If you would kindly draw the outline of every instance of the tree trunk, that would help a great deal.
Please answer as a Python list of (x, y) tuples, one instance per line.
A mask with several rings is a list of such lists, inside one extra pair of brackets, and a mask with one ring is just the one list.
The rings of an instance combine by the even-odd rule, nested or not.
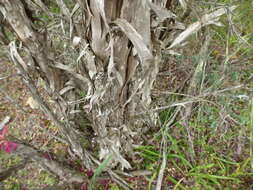
[[(136, 1), (129, 3), (129, 1), (114, 1), (105, 2), (106, 8), (101, 7), (100, 1), (90, 1), (90, 11), (93, 16), (91, 19), (91, 29), (88, 34), (91, 47), (92, 50), (96, 56), (95, 61), (96, 72), (93, 77), (94, 85), (94, 92), (89, 101), (93, 124), (93, 128), (98, 137), (97, 141), (100, 145), (100, 158), (105, 158), (112, 154), (115, 162), (121, 162), (123, 168), (130, 168), (130, 164), (120, 154), (129, 152), (134, 139), (141, 134), (141, 129), (146, 121), (145, 119), (141, 120), (134, 119), (134, 113), (145, 111), (149, 108), (150, 102), (150, 91), (157, 72), (158, 64), (156, 63), (151, 50), (153, 46), (151, 42), (150, 21), (150, 12), (147, 1)], [(141, 55), (138, 58), (137, 54)]]
[[(40, 106), (55, 124), (59, 127), (73, 151), (83, 162), (86, 167), (90, 167), (91, 161), (91, 156), (81, 145), (82, 139), (87, 138), (91, 143), (99, 145), (99, 155), (100, 159), (112, 158), (111, 163), (112, 168), (119, 163), (123, 169), (131, 167), (125, 156), (132, 157), (132, 145), (136, 142), (141, 143), (140, 137), (145, 126), (155, 126), (157, 117), (150, 111), (151, 105), (151, 90), (158, 71), (162, 48), (168, 47), (168, 52), (202, 27), (216, 22), (221, 15), (225, 14), (227, 10), (222, 8), (203, 16), (201, 21), (191, 24), (186, 30), (182, 23), (176, 22), (170, 30), (175, 31), (162, 30), (170, 26), (170, 22), (165, 22), (177, 17), (165, 7), (171, 7), (171, 1), (163, 0), (156, 0), (152, 2), (147, 0), (102, 0), (48, 1), (48, 5), (43, 4), (42, 0), (34, 2), (29, 0), (0, 0), (0, 21), (11, 30), (15, 32), (21, 42), (18, 49), (15, 42), (10, 42), (10, 52), (12, 60), (16, 65), (23, 77), (25, 83)], [(54, 105), (49, 106), (38, 91), (35, 85), (37, 75), (45, 81), (47, 93), (56, 101)], [(174, 32), (185, 29), (177, 38), (173, 39)], [(77, 131), (78, 127), (86, 128), (86, 135)], [(59, 7), (61, 12), (49, 12), (50, 8)], [(87, 126), (91, 124), (92, 130)]]
[[(105, 159), (112, 155), (112, 166), (120, 163), (123, 168), (131, 168), (130, 163), (123, 157), (127, 153), (131, 153), (132, 145), (141, 135), (143, 126), (155, 120), (147, 114), (140, 118), (135, 117), (135, 113), (145, 112), (149, 109), (151, 101), (150, 94), (153, 82), (158, 71), (159, 57), (160, 51), (151, 39), (150, 3), (145, 0), (138, 0), (131, 2), (127, 0), (112, 0), (76, 1), (78, 9), (71, 13), (67, 5), (61, 0), (56, 1), (64, 17), (61, 22), (65, 23), (62, 29), (69, 29), (69, 33), (65, 31), (66, 39), (69, 34), (71, 39), (65, 41), (65, 47), (55, 47), (59, 41), (54, 41), (54, 38), (46, 28), (38, 28), (33, 18), (32, 6), (28, 7), (25, 1), (15, 0), (16, 1), (0, 0), (0, 9), (11, 28), (16, 34), (27, 50), (30, 64), (25, 61), (17, 52), (12, 56), (14, 60), (23, 70), (23, 76), (27, 75), (28, 78), (35, 80), (31, 72), (39, 71), (40, 77), (45, 80), (48, 92), (58, 103), (58, 111), (61, 110), (61, 114), (54, 115), (52, 107), (43, 110), (51, 114), (57, 125), (62, 129), (66, 136), (70, 136), (70, 131), (74, 133), (72, 137), (68, 137), (70, 144), (76, 141), (73, 126), (81, 124), (70, 113), (79, 110), (78, 118), (82, 117), (90, 120), (96, 141), (99, 145), (99, 159)], [(68, 63), (68, 57), (59, 58), (59, 50), (78, 55)], [(80, 99), (80, 92), (86, 92), (85, 103), (76, 101)], [(79, 144), (76, 153), (79, 157), (83, 153)], [(40, 103), (47, 105), (41, 97), (34, 98)], [(66, 103), (70, 101), (75, 102), (74, 106)], [(62, 124), (63, 120), (67, 124)]]

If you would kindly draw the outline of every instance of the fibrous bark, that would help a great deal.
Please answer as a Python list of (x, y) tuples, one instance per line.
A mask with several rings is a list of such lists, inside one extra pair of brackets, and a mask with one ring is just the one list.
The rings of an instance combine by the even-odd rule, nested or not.
[[(146, 0), (82, 0), (68, 1), (74, 6), (70, 6), (62, 0), (51, 2), (50, 6), (59, 6), (61, 13), (50, 13), (41, 0), (33, 4), (33, 10), (29, 10), (29, 0), (0, 0), (0, 10), (6, 23), (17, 36), (22, 43), (18, 49), (15, 42), (10, 43), (11, 57), (22, 75), (35, 100), (39, 103), (41, 107), (61, 130), (72, 148), (74, 153), (82, 160), (84, 165), (88, 168), (90, 158), (82, 146), (75, 126), (87, 127), (80, 121), (88, 121), (92, 128), (89, 132), (99, 146), (99, 159), (106, 159), (112, 156), (111, 167), (119, 163), (122, 168), (131, 168), (130, 162), (125, 159), (126, 153), (131, 157), (132, 146), (136, 141), (140, 142), (143, 127), (149, 125), (155, 126), (156, 115), (149, 111), (151, 104), (151, 90), (157, 74), (161, 56), (162, 49), (166, 47), (173, 48), (202, 27), (202, 23), (199, 21), (191, 25), (173, 41), (164, 23), (169, 19), (175, 19), (176, 15), (165, 8), (172, 1), (158, 0), (153, 2)], [(39, 94), (34, 84), (32, 72), (38, 73), (45, 82), (47, 91), (55, 100), (57, 109), (50, 107)], [(214, 24), (221, 15), (225, 13), (226, 9), (221, 9), (203, 17), (205, 25)], [(38, 14), (46, 14), (47, 19), (41, 23), (33, 18), (33, 11)], [(184, 29), (183, 23), (175, 22), (174, 30)], [(137, 118), (136, 113), (147, 113)], [(22, 53), (27, 55), (29, 59), (23, 59)], [(161, 36), (164, 42), (160, 41)], [(86, 96), (82, 97), (85, 92)]]

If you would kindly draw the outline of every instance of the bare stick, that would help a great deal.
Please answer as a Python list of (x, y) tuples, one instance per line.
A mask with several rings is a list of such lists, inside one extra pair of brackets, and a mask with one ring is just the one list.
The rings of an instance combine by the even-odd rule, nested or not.
[(4, 121), (0, 122), (0, 130), (2, 130), (5, 125), (10, 122), (11, 117), (10, 116), (6, 116), (3, 120)]

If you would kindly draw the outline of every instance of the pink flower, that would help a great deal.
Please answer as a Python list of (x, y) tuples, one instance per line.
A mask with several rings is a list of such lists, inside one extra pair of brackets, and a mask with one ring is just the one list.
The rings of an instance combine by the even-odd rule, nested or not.
[(8, 130), (7, 126), (4, 126), (2, 130), (0, 130), (0, 150), (2, 150), (8, 153), (10, 153), (16, 150), (18, 145), (14, 142), (5, 140), (5, 138), (7, 134)]
[(79, 171), (82, 172), (84, 172), (84, 168), (83, 167), (79, 167)]
[(19, 146), (15, 143), (10, 141), (3, 141), (2, 143), (1, 141), (0, 148), (0, 149), (8, 153), (14, 152), (17, 148)]
[(87, 169), (86, 174), (88, 177), (91, 177), (95, 174), (94, 173), (92, 170), (88, 170)]

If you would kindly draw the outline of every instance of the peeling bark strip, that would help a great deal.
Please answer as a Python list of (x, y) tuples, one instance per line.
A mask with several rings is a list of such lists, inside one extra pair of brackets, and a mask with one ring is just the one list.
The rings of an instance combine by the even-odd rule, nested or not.
[[(96, 62), (98, 72), (94, 78), (95, 90), (94, 94), (90, 99), (90, 107), (95, 125), (93, 125), (93, 129), (98, 135), (98, 141), (100, 145), (100, 158), (105, 159), (109, 155), (113, 155), (114, 164), (120, 162), (123, 168), (130, 168), (130, 164), (122, 157), (122, 153), (126, 153), (131, 150), (132, 140), (138, 130), (146, 121), (138, 122), (129, 120), (129, 113), (143, 109), (148, 109), (149, 105), (151, 101), (150, 96), (150, 90), (157, 71), (153, 55), (152, 54), (152, 49), (150, 25), (150, 10), (147, 1), (139, 0), (131, 2), (125, 0), (118, 4), (118, 10), (114, 9), (115, 4), (111, 3), (106, 4), (106, 10), (104, 1), (94, 1), (90, 2), (90, 9), (93, 16), (91, 19), (91, 31), (90, 35), (91, 47), (97, 57)], [(108, 28), (108, 21), (112, 21), (121, 28), (122, 32), (112, 31)], [(116, 12), (110, 12), (110, 10), (118, 11)], [(141, 73), (135, 69), (142, 70)], [(103, 68), (108, 64), (107, 69)], [(133, 45), (128, 46), (129, 42)], [(109, 36), (109, 40), (105, 39)]]
[[(168, 46), (170, 51), (202, 27), (212, 24), (218, 24), (219, 17), (228, 11), (233, 11), (235, 7), (219, 9), (202, 17), (200, 21), (192, 24), (186, 29), (184, 25), (176, 20), (177, 16), (167, 10), (171, 1), (161, 0), (150, 1), (146, 0), (75, 0), (70, 6), (62, 0), (57, 0), (53, 6), (59, 6), (61, 13), (51, 13), (47, 11), (53, 7), (46, 7), (42, 1), (37, 1), (38, 9), (50, 17), (50, 21), (43, 26), (35, 23), (28, 13), (29, 5), (30, 0), (0, 0), (0, 22), (8, 25), (14, 31), (25, 48), (16, 48), (15, 43), (10, 43), (12, 60), (20, 71), (27, 86), (30, 90), (34, 99), (38, 102), (44, 111), (59, 127), (76, 155), (83, 161), (83, 166), (92, 167), (81, 140), (77, 137), (85, 138), (83, 133), (77, 133), (75, 127), (78, 126), (86, 129), (91, 137), (95, 137), (94, 144), (99, 146), (99, 159), (107, 159), (109, 155), (113, 156), (109, 167), (120, 165), (123, 169), (132, 167), (125, 156), (132, 157), (132, 145), (140, 139), (143, 127), (149, 125), (154, 126), (157, 119), (151, 108), (151, 91), (158, 72), (162, 51)], [(56, 104), (50, 108), (35, 88), (35, 79), (29, 71), (31, 67), (24, 58), (23, 54), (27, 55), (34, 64), (34, 68), (50, 88), (50, 95), (54, 96)], [(176, 26), (167, 29), (168, 19), (175, 19)], [(172, 37), (171, 33), (176, 33), (178, 29), (185, 30), (177, 37)], [(136, 118), (137, 114), (142, 114), (142, 118)], [(93, 129), (88, 128), (87, 120)], [(39, 12), (37, 16), (42, 16)]]

